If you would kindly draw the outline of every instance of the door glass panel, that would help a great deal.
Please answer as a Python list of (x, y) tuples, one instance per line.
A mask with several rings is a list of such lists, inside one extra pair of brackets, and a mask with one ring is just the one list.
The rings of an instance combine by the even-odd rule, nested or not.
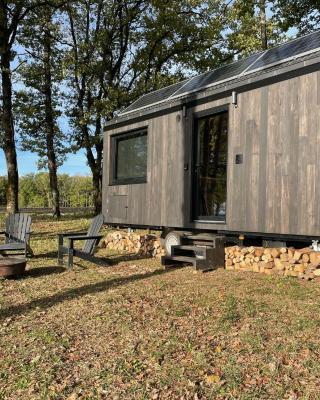
[(196, 177), (196, 219), (225, 220), (226, 214), (227, 162), (227, 144), (228, 122), (228, 112), (224, 112), (218, 114), (199, 118), (197, 122), (197, 130), (196, 169), (195, 173)]

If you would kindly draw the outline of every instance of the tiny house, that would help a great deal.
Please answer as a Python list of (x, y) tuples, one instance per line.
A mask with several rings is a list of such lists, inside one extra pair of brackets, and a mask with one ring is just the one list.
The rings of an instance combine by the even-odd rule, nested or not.
[(170, 86), (144, 95), (106, 124), (104, 138), (103, 207), (105, 223), (123, 226), (160, 228), (177, 245), (180, 231), (190, 235), (211, 233), (226, 236), (240, 236), (282, 241), (318, 239), (320, 233), (320, 31), (310, 34)]

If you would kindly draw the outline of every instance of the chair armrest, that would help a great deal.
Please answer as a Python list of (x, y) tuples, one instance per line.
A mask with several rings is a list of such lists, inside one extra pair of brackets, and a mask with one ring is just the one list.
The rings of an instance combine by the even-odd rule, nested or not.
[(70, 240), (70, 241), (83, 240), (101, 239), (104, 236), (102, 235), (88, 236), (82, 235), (84, 236), (70, 236), (66, 238)]
[(69, 248), (72, 249), (74, 248), (74, 242), (80, 240), (78, 241), (85, 240), (96, 240), (99, 242), (103, 235), (97, 235), (93, 236), (68, 236), (67, 238), (69, 241)]
[(64, 237), (71, 236), (83, 236), (87, 233), (85, 232), (68, 232), (64, 233), (59, 233), (56, 235)]
[(64, 240), (65, 238), (74, 237), (78, 237), (83, 236), (87, 233), (85, 232), (67, 232), (63, 233), (58, 233), (57, 236), (58, 236), (58, 240), (59, 246), (63, 246)]

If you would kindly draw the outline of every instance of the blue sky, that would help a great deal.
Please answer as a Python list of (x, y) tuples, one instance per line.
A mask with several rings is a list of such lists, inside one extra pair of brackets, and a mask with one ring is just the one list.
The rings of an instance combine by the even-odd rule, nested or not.
[[(91, 175), (91, 171), (87, 164), (87, 160), (83, 149), (75, 154), (68, 154), (64, 164), (59, 168), (58, 173), (66, 173), (70, 175)], [(37, 165), (37, 155), (28, 151), (21, 151), (19, 148), (19, 144), (17, 143), (18, 172), (20, 176), (27, 175), (25, 174), (39, 172)], [(4, 176), (7, 175), (7, 170), (4, 152), (0, 147), (0, 176)], [(69, 128), (67, 118), (61, 117), (59, 120), (59, 127), (65, 132), (67, 132)], [(15, 80), (13, 83), (15, 89), (24, 88), (20, 81)], [(14, 49), (19, 53), (23, 53), (23, 49), (19, 45)], [(18, 64), (17, 58), (12, 63), (12, 67), (16, 68)], [(20, 138), (16, 129), (15, 129), (16, 140)]]
[[(86, 158), (84, 151), (80, 151), (75, 154), (71, 154), (67, 155), (67, 158), (63, 165), (59, 169), (58, 173), (67, 173), (70, 175), (90, 175), (90, 170), (87, 165)], [(37, 156), (31, 152), (27, 152), (18, 150), (17, 152), (18, 162), (18, 167), (20, 176), (30, 173), (38, 172), (37, 165)], [(3, 150), (0, 150), (0, 176), (6, 175), (7, 171), (5, 157)]]

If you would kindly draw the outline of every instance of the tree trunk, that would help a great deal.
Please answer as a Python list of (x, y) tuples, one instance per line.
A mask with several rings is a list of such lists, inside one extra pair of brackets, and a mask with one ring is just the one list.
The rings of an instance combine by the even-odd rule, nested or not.
[(261, 45), (261, 49), (265, 51), (268, 47), (267, 27), (266, 10), (266, 0), (259, 0), (259, 9), (260, 27)]
[(95, 127), (95, 131), (96, 145), (95, 143), (96, 158), (95, 162), (96, 170), (95, 174), (93, 176), (93, 183), (95, 196), (94, 197), (95, 215), (100, 214), (102, 210), (102, 177), (103, 155), (103, 140), (101, 139), (102, 127), (101, 116), (97, 114)]
[[(101, 171), (102, 169), (102, 165), (101, 160), (102, 154), (97, 154), (97, 159), (94, 158), (90, 144), (89, 140), (85, 140), (85, 145), (88, 164), (90, 168), (92, 173), (93, 193), (94, 207), (95, 215), (100, 214), (102, 209), (102, 175)], [(87, 130), (84, 126), (82, 130)], [(88, 138), (86, 134), (85, 137)], [(98, 153), (98, 148), (97, 151)]]
[[(87, 84), (88, 76), (79, 63), (78, 53), (80, 52), (77, 42), (72, 13), (69, 13), (70, 26), (74, 47), (74, 80), (77, 91), (78, 122), (81, 133), (81, 145), (86, 150), (86, 154), (88, 165), (92, 173), (94, 205), (95, 214), (101, 213), (102, 205), (102, 168), (103, 142), (101, 139), (101, 117), (98, 115), (96, 119), (95, 129), (93, 137), (90, 136), (90, 130), (87, 123), (83, 123), (86, 119), (84, 114), (91, 112), (92, 102), (92, 97), (90, 94), (90, 89), (88, 90)], [(89, 53), (84, 50), (85, 58), (89, 63), (90, 57), (89, 51), (90, 13), (90, 7), (87, 7), (85, 16), (86, 20), (85, 37), (85, 43)], [(96, 158), (93, 152), (92, 146), (95, 146)], [(97, 100), (101, 100), (102, 92), (101, 92)], [(101, 83), (104, 81), (104, 73)]]
[(102, 186), (101, 175), (100, 171), (101, 170), (97, 171), (93, 174), (93, 178), (94, 198), (94, 210), (96, 215), (100, 214), (102, 209)]
[[(49, 175), (52, 204), (53, 216), (59, 218), (61, 217), (60, 206), (60, 199), (58, 186), (56, 157), (54, 145), (55, 126), (54, 115), (52, 104), (52, 85), (51, 62), (51, 38), (49, 30), (45, 28), (44, 49), (44, 84), (45, 106), (46, 135), (47, 154)], [(48, 18), (48, 24), (51, 18)]]
[[(83, 145), (86, 150), (86, 155), (89, 167), (92, 173), (93, 191), (94, 205), (95, 215), (101, 213), (102, 207), (102, 165), (103, 147), (103, 143), (100, 137), (98, 142), (95, 147), (96, 153), (96, 159), (94, 156), (92, 149), (88, 126), (85, 124), (81, 126), (83, 141)], [(83, 106), (80, 99), (78, 103), (81, 113), (81, 115), (84, 115)], [(97, 128), (99, 132), (99, 129), (96, 124), (95, 138), (97, 138)]]
[[(4, 137), (3, 140), (3, 148), (6, 158), (8, 182), (7, 195), (7, 213), (13, 213), (18, 212), (18, 200), (19, 182), (16, 151), (14, 133), (14, 128), (12, 110), (12, 87), (10, 63), (11, 51), (7, 49), (6, 43), (1, 56), (1, 66), (2, 88), (3, 105), (2, 110), (2, 120)], [(2, 17), (0, 20), (0, 25), (4, 22)], [(3, 18), (3, 11), (0, 14)], [(5, 35), (5, 40), (9, 39)]]

